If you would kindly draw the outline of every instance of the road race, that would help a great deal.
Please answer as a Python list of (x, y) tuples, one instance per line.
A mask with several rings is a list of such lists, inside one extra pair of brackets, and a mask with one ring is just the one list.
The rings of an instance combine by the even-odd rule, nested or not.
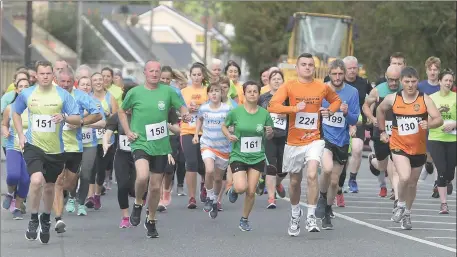
[[(1, 3), (1, 158), (0, 168), (1, 208), (1, 256), (185, 256), (373, 256), (450, 257), (456, 254), (456, 177), (457, 167), (455, 53), (442, 51), (427, 37), (419, 55), (414, 47), (386, 43), (383, 50), (365, 51), (370, 33), (358, 11), (372, 5), (376, 14), (393, 15), (395, 3), (346, 3), (347, 12), (335, 9), (342, 3), (282, 3), (238, 2), (228, 3), (208, 1), (183, 2), (161, 1), (121, 3), (95, 2), (22, 2)], [(256, 17), (272, 15), (271, 22), (251, 24), (245, 16)], [(396, 29), (405, 31), (404, 40), (413, 40), (407, 24), (398, 19)], [(433, 35), (439, 37), (452, 26), (444, 21)], [(417, 11), (431, 12), (431, 4), (412, 4)], [(377, 28), (388, 37), (396, 38), (394, 30), (385, 30), (390, 23)], [(272, 29), (274, 22), (285, 23)], [(249, 43), (254, 37), (260, 45)], [(401, 2), (396, 9), (407, 8)], [(449, 12), (440, 10), (444, 18)], [(373, 19), (373, 27), (380, 25)]]

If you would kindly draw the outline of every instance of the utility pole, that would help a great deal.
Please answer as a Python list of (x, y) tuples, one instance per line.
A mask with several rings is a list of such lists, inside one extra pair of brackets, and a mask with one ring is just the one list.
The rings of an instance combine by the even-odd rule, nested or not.
[(83, 42), (83, 25), (82, 21), (83, 11), (83, 3), (82, 1), (78, 1), (78, 7), (77, 20), (78, 18), (77, 27), (77, 40), (76, 44), (77, 60), (77, 67), (79, 67), (81, 65), (82, 61), (82, 54), (83, 50), (82, 46)]
[(150, 4), (151, 11), (150, 12), (150, 16), (149, 33), (149, 39), (150, 37), (149, 46), (149, 51), (152, 55), (152, 48), (154, 40), (153, 39), (153, 13), (155, 6), (155, 1), (151, 1)]
[(208, 42), (208, 28), (209, 12), (209, 8), (208, 1), (206, 0), (204, 0), (204, 6), (205, 10), (204, 17), (204, 58), (203, 56), (204, 60), (205, 67), (207, 64), (207, 60)]
[(25, 65), (29, 65), (31, 61), (31, 47), (32, 47), (31, 43), (32, 35), (33, 15), (33, 10), (32, 6), (33, 2), (31, 1), (27, 1), (26, 10), (26, 29), (25, 48), (24, 63)]

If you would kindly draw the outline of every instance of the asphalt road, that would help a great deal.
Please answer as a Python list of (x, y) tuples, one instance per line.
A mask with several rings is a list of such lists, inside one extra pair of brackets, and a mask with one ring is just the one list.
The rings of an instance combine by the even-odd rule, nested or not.
[[(1, 256), (63, 257), (68, 256), (74, 257), (105, 256), (113, 257), (124, 256), (210, 257), (257, 256), (269, 257), (288, 256), (316, 256), (355, 257), (359, 256), (384, 257), (410, 256), (415, 257), (446, 257), (455, 256), (456, 249), (456, 202), (455, 191), (449, 202), (451, 214), (447, 216), (438, 214), (439, 200), (431, 198), (432, 177), (420, 184), (417, 199), (413, 209), (413, 231), (401, 231), (399, 225), (390, 221), (392, 201), (376, 197), (379, 190), (376, 178), (368, 171), (367, 160), (364, 158), (358, 179), (360, 191), (358, 194), (345, 194), (346, 208), (333, 208), (337, 216), (333, 221), (335, 230), (316, 233), (309, 233), (304, 230), (304, 222), (302, 218), (302, 232), (299, 237), (293, 238), (286, 235), (290, 214), (290, 206), (287, 200), (278, 200), (277, 210), (266, 210), (266, 196), (258, 197), (250, 219), (253, 230), (249, 232), (241, 232), (238, 227), (243, 201), (243, 196), (234, 204), (230, 204), (226, 198), (223, 204), (224, 209), (214, 221), (200, 209), (204, 206), (200, 202), (197, 210), (186, 210), (187, 198), (174, 195), (167, 213), (158, 214), (158, 223), (159, 239), (147, 239), (145, 230), (142, 226), (126, 229), (119, 229), (120, 215), (117, 202), (115, 187), (102, 198), (103, 209), (97, 211), (90, 211), (86, 217), (79, 217), (74, 214), (65, 214), (64, 219), (67, 225), (67, 232), (61, 236), (52, 231), (50, 243), (44, 246), (37, 241), (28, 242), (24, 237), (29, 215), (23, 221), (14, 221), (9, 211), (1, 210)], [(1, 192), (5, 193), (5, 167), (2, 161)], [(302, 192), (306, 192), (304, 183)]]

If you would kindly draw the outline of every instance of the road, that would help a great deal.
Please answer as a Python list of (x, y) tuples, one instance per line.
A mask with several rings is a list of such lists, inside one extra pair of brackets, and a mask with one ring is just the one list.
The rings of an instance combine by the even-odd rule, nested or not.
[[(278, 201), (277, 210), (266, 210), (266, 196), (258, 197), (250, 219), (253, 231), (241, 232), (238, 227), (243, 201), (243, 196), (233, 205), (224, 199), (224, 211), (213, 221), (201, 209), (202, 203), (197, 210), (186, 210), (187, 197), (174, 196), (169, 211), (158, 215), (158, 223), (159, 239), (147, 239), (145, 230), (142, 226), (126, 229), (119, 229), (120, 216), (115, 189), (110, 191), (102, 198), (103, 208), (98, 211), (89, 211), (88, 217), (79, 217), (73, 214), (66, 214), (64, 218), (67, 224), (67, 232), (61, 236), (52, 231), (50, 243), (42, 246), (38, 241), (29, 242), (24, 237), (29, 215), (23, 221), (13, 221), (10, 212), (1, 210), (1, 256), (72, 257), (107, 256), (111, 257), (128, 256), (212, 257), (255, 256), (271, 257), (286, 256), (322, 256), (355, 257), (359, 256), (386, 257), (410, 256), (419, 257), (446, 257), (455, 256), (456, 249), (456, 202), (455, 191), (449, 202), (451, 214), (447, 216), (438, 215), (439, 200), (430, 198), (433, 179), (429, 176), (426, 181), (420, 184), (417, 199), (413, 209), (413, 231), (401, 231), (398, 225), (390, 221), (392, 206), (392, 200), (377, 197), (378, 190), (377, 181), (368, 170), (366, 158), (364, 159), (358, 179), (360, 190), (359, 194), (345, 194), (347, 208), (334, 208), (337, 217), (333, 221), (335, 230), (316, 233), (304, 232), (304, 220), (302, 220), (302, 232), (299, 237), (292, 238), (287, 235), (287, 228), (290, 215), (290, 205), (287, 199)], [(2, 191), (5, 192), (5, 167), (2, 161)], [(302, 192), (306, 192), (304, 183)]]

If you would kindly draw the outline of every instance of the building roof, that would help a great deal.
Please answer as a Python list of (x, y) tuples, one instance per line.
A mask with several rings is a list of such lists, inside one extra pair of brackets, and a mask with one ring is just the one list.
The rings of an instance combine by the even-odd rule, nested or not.
[[(23, 61), (25, 53), (25, 39), (23, 35), (18, 31), (10, 21), (3, 17), (2, 22), (2, 33), (1, 37), (2, 43), (2, 59), (6, 60)], [(48, 60), (42, 56), (37, 50), (34, 46), (32, 46), (31, 53), (31, 60)]]

